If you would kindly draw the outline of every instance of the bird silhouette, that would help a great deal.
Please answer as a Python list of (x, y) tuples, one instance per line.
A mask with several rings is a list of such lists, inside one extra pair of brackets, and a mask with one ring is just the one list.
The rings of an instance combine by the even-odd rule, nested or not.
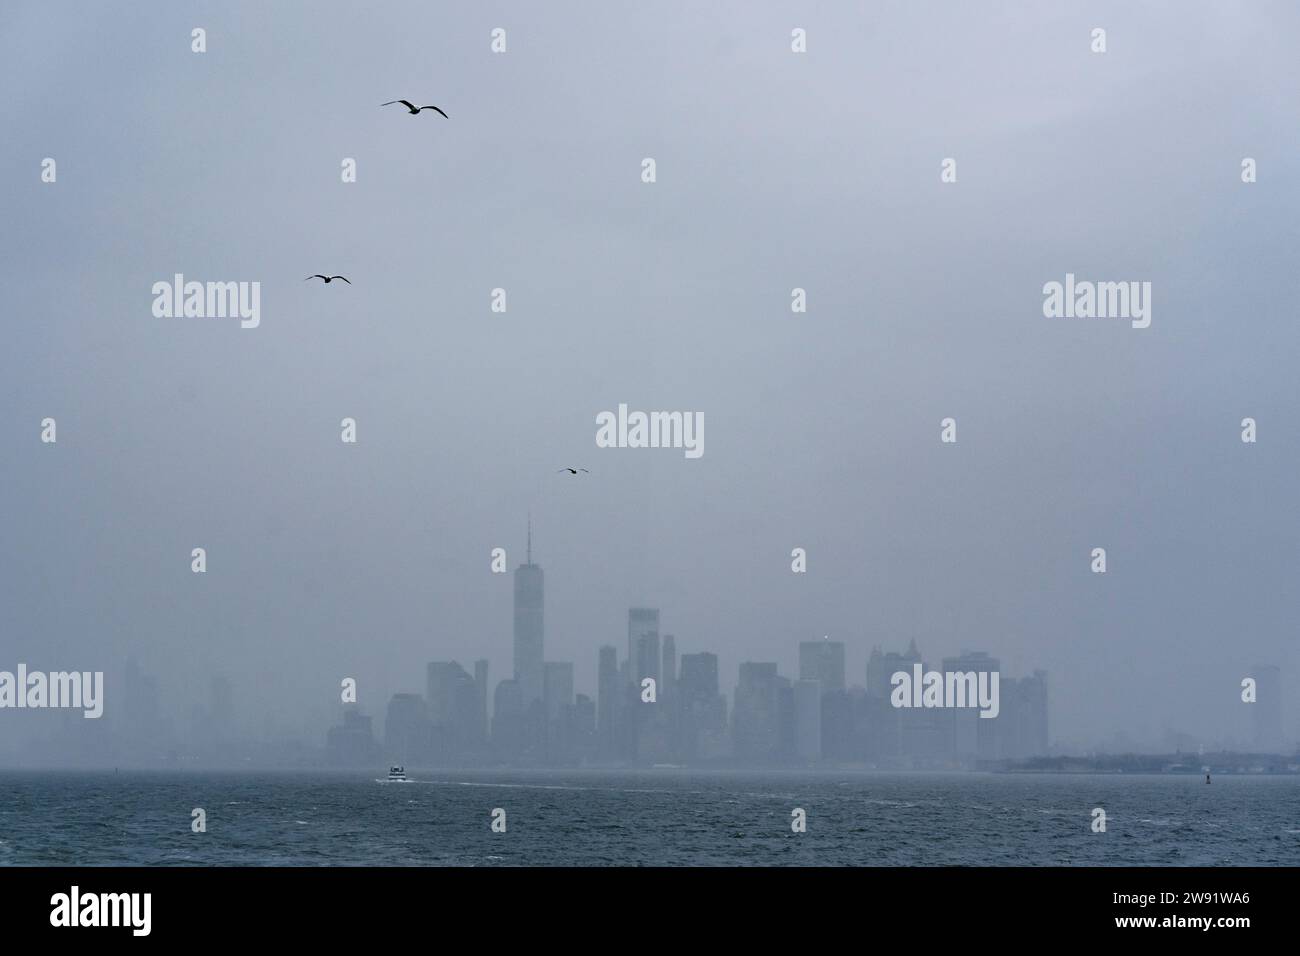
[(326, 284), (330, 283), (333, 279), (339, 279), (349, 284), (351, 284), (347, 278), (340, 275), (331, 276), (327, 276), (319, 274), (315, 274), (307, 277), (303, 281), (307, 281), (311, 278), (322, 278)]
[(573, 475), (577, 475), (579, 471), (586, 473), (590, 473), (587, 469), (583, 468), (579, 469), (570, 468), (566, 467), (558, 470), (557, 473), (565, 472), (566, 471)]
[(399, 103), (407, 107), (408, 111), (413, 115), (418, 115), (419, 112), (426, 109), (435, 111), (447, 118), (447, 114), (437, 106), (430, 105), (417, 107), (409, 101), (402, 99), (403, 100), (390, 101), (380, 105), (382, 106), (393, 105)]

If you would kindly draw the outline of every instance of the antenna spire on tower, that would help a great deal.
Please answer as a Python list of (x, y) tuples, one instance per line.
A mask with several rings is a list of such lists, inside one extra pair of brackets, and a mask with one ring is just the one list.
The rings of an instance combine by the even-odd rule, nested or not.
[(531, 557), (531, 512), (528, 516), (527, 545), (527, 555), (526, 562), (529, 566), (532, 564)]

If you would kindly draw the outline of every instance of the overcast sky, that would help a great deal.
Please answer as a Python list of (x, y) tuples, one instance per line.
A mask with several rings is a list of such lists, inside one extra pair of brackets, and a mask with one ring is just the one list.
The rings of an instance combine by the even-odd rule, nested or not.
[[(1300, 12), (1290, 3), (848, 3), (80, 4), (43, 1), (0, 6), (0, 302), (0, 668), (116, 670), (128, 654), (164, 682), (164, 705), (183, 714), (214, 672), (228, 673), (250, 728), (272, 718), (320, 744), (347, 675), (377, 718), (393, 691), (422, 691), (427, 660), (489, 658), (492, 684), (511, 673), (511, 578), (488, 571), (492, 547), (522, 561), (527, 513), (546, 578), (546, 658), (575, 661), (577, 691), (594, 694), (598, 645), (625, 647), (628, 606), (657, 606), (680, 652), (717, 651), (728, 696), (741, 660), (772, 660), (797, 677), (797, 641), (828, 636), (848, 644), (849, 683), (862, 683), (868, 649), (917, 642), (929, 662), (968, 647), (997, 655), (1007, 675), (1048, 670), (1053, 740), (1088, 742), (1177, 728), (1213, 739), (1249, 735), (1238, 683), (1261, 661), (1282, 665), (1294, 740), (1300, 615), (1297, 201)], [(1152, 282), (1152, 323), (1043, 317), (1043, 285), (1066, 276)], [(595, 415), (619, 407), (702, 412), (706, 453), (595, 447)], [(180, 273), (190, 280), (261, 282), (261, 322), (153, 317), (151, 285)], [(378, 106), (397, 97), (440, 106), (451, 118)], [(353, 285), (301, 281), (313, 272), (344, 273)], [(808, 573), (790, 573), (791, 548), (807, 548)], [(1091, 548), (1107, 548), (1108, 573), (1090, 573)], [(57, 445), (39, 442), (42, 418), (58, 420)], [(341, 418), (358, 420), (358, 444), (340, 442)], [(942, 418), (957, 419), (958, 443), (940, 444)], [(193, 547), (207, 548), (208, 573), (190, 573)], [(1258, 160), (1258, 183), (1241, 183), (1242, 157)], [(791, 313), (791, 288), (807, 289), (808, 313)], [(943, 158), (958, 160), (958, 182), (939, 183)], [(790, 52), (792, 28), (807, 29), (808, 53)], [(508, 53), (490, 52), (492, 28), (506, 28)], [(507, 289), (508, 313), (489, 311), (494, 287)], [(1239, 440), (1245, 416), (1258, 420), (1258, 443)], [(1107, 29), (1107, 53), (1090, 52), (1092, 28)], [(191, 53), (192, 28), (206, 28), (208, 52)], [(42, 158), (57, 160), (57, 183), (40, 182)], [(358, 182), (340, 182), (345, 157), (356, 158)], [(643, 158), (657, 160), (657, 183), (641, 182)]]

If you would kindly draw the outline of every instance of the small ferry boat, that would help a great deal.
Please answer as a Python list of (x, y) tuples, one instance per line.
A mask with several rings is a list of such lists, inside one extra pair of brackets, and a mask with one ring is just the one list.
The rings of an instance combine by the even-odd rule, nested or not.
[(391, 766), (386, 779), (381, 779), (377, 778), (377, 782), (386, 783), (410, 783), (407, 777), (403, 766), (399, 765)]

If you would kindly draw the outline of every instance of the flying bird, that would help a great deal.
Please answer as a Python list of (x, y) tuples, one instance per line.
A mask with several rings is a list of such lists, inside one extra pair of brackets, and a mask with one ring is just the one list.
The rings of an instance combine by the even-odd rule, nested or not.
[(426, 109), (435, 111), (447, 118), (447, 114), (437, 106), (430, 105), (417, 107), (409, 101), (402, 99), (403, 100), (390, 101), (380, 105), (382, 106), (393, 105), (397, 103), (403, 104), (412, 115), (418, 115), (419, 112)]
[(322, 278), (326, 284), (330, 283), (333, 279), (339, 279), (349, 284), (351, 284), (347, 278), (340, 275), (328, 276), (318, 274), (306, 277), (303, 281), (307, 281), (311, 278)]
[(558, 470), (557, 473), (565, 472), (566, 471), (574, 475), (578, 474), (579, 471), (586, 473), (590, 473), (587, 469), (583, 468), (579, 469), (570, 468), (566, 467)]

